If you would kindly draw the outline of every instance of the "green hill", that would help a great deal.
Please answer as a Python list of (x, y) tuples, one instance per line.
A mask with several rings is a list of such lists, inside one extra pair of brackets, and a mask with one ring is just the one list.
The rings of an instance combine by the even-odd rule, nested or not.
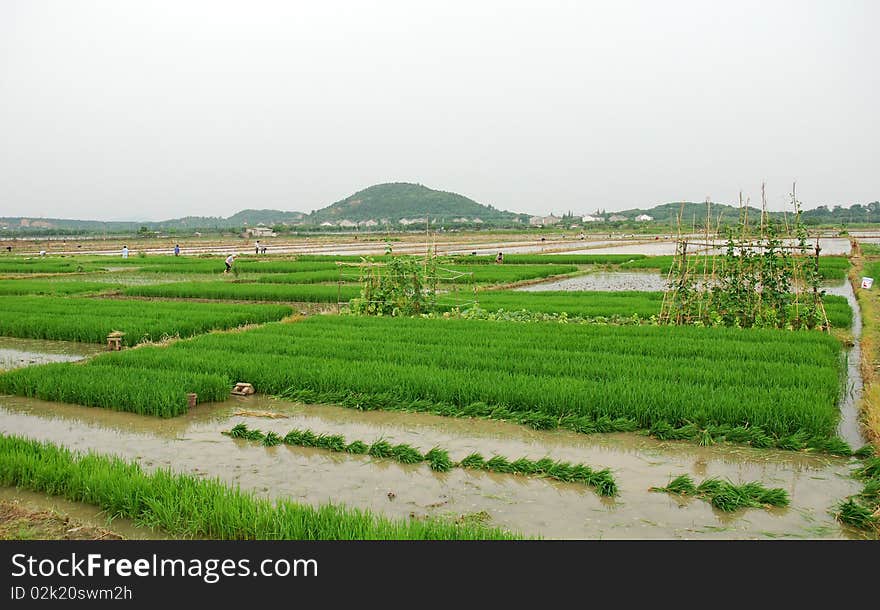
[[(654, 223), (676, 224), (680, 211), (683, 225), (691, 225), (695, 220), (698, 225), (706, 226), (707, 206), (705, 202), (672, 202), (662, 204), (646, 209), (637, 208), (614, 213), (633, 219), (638, 216), (644, 214), (652, 217)], [(720, 216), (722, 224), (736, 222), (739, 218), (739, 208), (735, 206), (712, 202), (711, 207), (711, 226), (718, 222)], [(761, 209), (753, 207), (748, 207), (749, 218), (760, 219)], [(771, 216), (782, 216), (782, 214), (770, 212)]]
[(317, 224), (324, 222), (338, 223), (344, 220), (356, 222), (373, 220), (381, 224), (383, 220), (394, 224), (402, 219), (410, 220), (429, 217), (433, 222), (451, 224), (456, 219), (480, 220), (484, 223), (503, 221), (509, 222), (527, 218), (527, 216), (499, 210), (455, 193), (434, 190), (418, 184), (406, 183), (388, 183), (371, 186), (323, 209), (315, 211), (307, 217), (306, 222)]

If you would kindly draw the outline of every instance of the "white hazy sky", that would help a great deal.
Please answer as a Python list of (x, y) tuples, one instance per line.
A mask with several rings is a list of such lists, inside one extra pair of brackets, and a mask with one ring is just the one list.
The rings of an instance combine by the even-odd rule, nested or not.
[(0, 0), (0, 215), (153, 220), (190, 215), (227, 216), (243, 208), (317, 209), (377, 182), (406, 181), (458, 192), (499, 208), (532, 213), (626, 209), (682, 200), (733, 202), (740, 188), (755, 201), (766, 179), (771, 209), (783, 209), (793, 179), (804, 205), (865, 203), (880, 198), (880, 49), (877, 42), (880, 1), (553, 1), (374, 1)]

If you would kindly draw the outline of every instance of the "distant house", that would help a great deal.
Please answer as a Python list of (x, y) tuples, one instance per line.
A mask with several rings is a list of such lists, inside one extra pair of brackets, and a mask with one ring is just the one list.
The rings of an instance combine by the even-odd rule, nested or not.
[(532, 226), (549, 226), (554, 225), (560, 222), (561, 218), (556, 216), (552, 215), (546, 216), (534, 216), (529, 219), (529, 224)]
[(244, 232), (246, 237), (274, 237), (277, 235), (271, 228), (263, 226), (253, 227), (247, 228)]
[(636, 216), (635, 220), (640, 222), (651, 221), (653, 220), (653, 217), (649, 215), (643, 214)]
[(625, 221), (629, 219), (628, 218), (624, 216), (618, 215), (613, 215), (607, 219), (611, 222)]
[(339, 227), (346, 228), (353, 228), (357, 227), (357, 223), (354, 222), (347, 219), (344, 219), (339, 222)]
[(411, 219), (405, 218), (401, 218), (398, 222), (403, 225), (419, 224), (423, 224), (427, 222), (427, 218), (422, 217), (420, 218), (415, 218)]
[(378, 226), (379, 223), (375, 220), (374, 219), (370, 219), (365, 221), (361, 221), (357, 224), (360, 226), (367, 227), (373, 227)]
[(590, 215), (587, 215), (582, 217), (582, 222), (598, 222), (602, 221), (602, 218)]
[(483, 224), (484, 221), (478, 217), (475, 217), (472, 222), (476, 224)]
[(460, 217), (458, 218), (453, 218), (451, 222), (459, 224), (469, 223), (470, 221), (468, 218), (464, 217)]
[(318, 226), (325, 227), (334, 227), (335, 225), (334, 223), (327, 221), (323, 222)]

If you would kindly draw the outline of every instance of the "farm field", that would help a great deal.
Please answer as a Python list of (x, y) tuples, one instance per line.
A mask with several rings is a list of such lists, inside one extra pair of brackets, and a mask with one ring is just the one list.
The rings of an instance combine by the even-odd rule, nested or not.
[[(659, 292), (626, 291), (622, 292), (594, 291), (553, 291), (533, 292), (511, 291), (485, 291), (478, 294), (476, 299), (480, 307), (489, 311), (518, 311), (523, 310), (541, 313), (559, 313), (586, 318), (628, 317), (635, 316), (646, 319), (659, 314), (663, 295)], [(852, 311), (846, 299), (842, 296), (828, 295), (824, 298), (827, 316), (833, 328), (848, 329), (852, 323)]]
[[(847, 476), (859, 440), (839, 438), (840, 407), (847, 382), (846, 344), (861, 328), (849, 296), (825, 295), (825, 307), (835, 334), (757, 329), (662, 327), (647, 322), (659, 313), (662, 293), (654, 291), (516, 291), (517, 286), (616, 270), (651, 260), (638, 254), (509, 254), (498, 266), (492, 256), (460, 256), (439, 262), (440, 304), (447, 309), (476, 301), (484, 312), (530, 312), (488, 320), (440, 314), (426, 318), (361, 317), (345, 314), (345, 302), (360, 295), (357, 266), (361, 256), (241, 257), (227, 276), (220, 257), (133, 256), (127, 259), (86, 256), (46, 258), (43, 272), (10, 272), (0, 282), (0, 335), (38, 341), (49, 339), (104, 344), (109, 331), (123, 331), (127, 350), (86, 356), (84, 361), (29, 365), (0, 373), (0, 421), (13, 453), (41, 452), (68, 474), (112, 452), (129, 461), (108, 478), (120, 480), (122, 470), (135, 468), (138, 485), (152, 485), (155, 463), (171, 471), (161, 477), (161, 501), (173, 505), (166, 492), (204, 470), (206, 451), (218, 460), (206, 470), (219, 481), (208, 493), (220, 494), (240, 483), (246, 499), (229, 500), (235, 506), (264, 505), (247, 491), (273, 485), (272, 497), (293, 503), (318, 529), (283, 529), (289, 537), (679, 537), (761, 537), (761, 531), (801, 537), (821, 522), (820, 537), (864, 537), (866, 529), (842, 524), (836, 518), (838, 501), (858, 495), (860, 482)], [(690, 503), (682, 520), (676, 497), (653, 492), (707, 460), (712, 467), (692, 480), (713, 491), (712, 476), (726, 482), (719, 490), (770, 490), (797, 510), (784, 515), (747, 503), (727, 513), (707, 500)], [(189, 530), (162, 516), (130, 514), (172, 535), (244, 538), (266, 535), (207, 524)], [(122, 500), (114, 495), (87, 498), (74, 487), (58, 492), (68, 499), (97, 506)], [(433, 525), (422, 531), (395, 497), (411, 498)], [(343, 314), (287, 317), (309, 303), (326, 308), (341, 302)], [(348, 507), (324, 519), (325, 505), (336, 500), (370, 516), (353, 522)], [(240, 381), (252, 384), (258, 395), (230, 400), (231, 387)], [(826, 273), (846, 273), (849, 263), (822, 259)], [(586, 523), (577, 516), (585, 505), (603, 515)], [(237, 425), (251, 436), (223, 439)], [(707, 525), (704, 530), (688, 532), (695, 519)], [(254, 463), (263, 474), (241, 476)], [(82, 452), (101, 447), (91, 458), (64, 449)]]
[(224, 304), (206, 303), (153, 302), (72, 297), (37, 296), (0, 296), (0, 336), (102, 343), (112, 331), (124, 332), (123, 342), (130, 346), (147, 341), (159, 341), (169, 337), (186, 337), (216, 329), (222, 329), (280, 319), (293, 312), (289, 307), (265, 305), (243, 307)]
[[(850, 267), (849, 258), (842, 256), (824, 256), (819, 258), (819, 275), (825, 279), (841, 279), (845, 278)], [(620, 268), (625, 269), (656, 269), (663, 274), (668, 274), (673, 262), (674, 257), (670, 255), (650, 256), (621, 263)], [(706, 273), (705, 263), (706, 257), (699, 254), (694, 254), (695, 264), (695, 272), (700, 273)], [(711, 262), (709, 270), (711, 271)]]

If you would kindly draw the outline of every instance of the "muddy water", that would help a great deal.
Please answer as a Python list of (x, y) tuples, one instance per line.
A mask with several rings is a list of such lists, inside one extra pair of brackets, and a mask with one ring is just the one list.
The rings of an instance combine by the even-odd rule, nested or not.
[[(220, 404), (201, 406), (186, 416), (168, 420), (4, 396), (0, 400), (0, 430), (58, 443), (80, 450), (92, 449), (137, 460), (146, 468), (163, 467), (224, 480), (267, 497), (287, 497), (310, 504), (334, 502), (370, 509), (395, 518), (416, 515), (452, 516), (487, 511), (493, 525), (549, 538), (756, 538), (769, 537), (842, 538), (859, 536), (838, 524), (828, 513), (835, 502), (860, 488), (849, 476), (850, 462), (840, 458), (725, 446), (700, 447), (691, 443), (660, 442), (637, 434), (581, 435), (572, 433), (536, 431), (500, 422), (443, 418), (429, 415), (355, 411), (337, 407), (302, 405), (260, 397), (240, 398)], [(546, 456), (612, 469), (622, 493), (615, 499), (601, 498), (584, 486), (531, 478), (457, 470), (436, 474), (425, 465), (407, 466), (386, 460), (286, 446), (267, 448), (219, 434), (238, 422), (284, 434), (293, 427), (344, 435), (350, 440), (405, 442), (425, 451), (436, 445), (448, 449), (454, 460), (476, 450), (488, 457), (496, 453), (512, 458)], [(786, 489), (792, 496), (791, 508), (723, 513), (698, 500), (687, 501), (648, 491), (649, 486), (666, 484), (670, 478), (686, 472), (698, 480), (716, 475), (739, 482), (754, 480)], [(271, 420), (252, 413), (266, 410), (287, 417)]]
[(838, 435), (854, 448), (860, 447), (867, 442), (859, 418), (859, 405), (863, 390), (863, 382), (860, 365), (861, 357), (860, 339), (862, 331), (862, 320), (859, 305), (852, 286), (848, 279), (842, 282), (825, 288), (827, 293), (846, 297), (847, 301), (853, 311), (853, 321), (851, 329), (853, 340), (853, 345), (847, 352), (847, 378), (840, 404), (840, 421), (838, 427)]
[(522, 291), (530, 292), (557, 291), (662, 291), (666, 289), (666, 280), (664, 276), (656, 272), (610, 272), (600, 271), (574, 277), (535, 284), (515, 289)]
[(0, 487), (0, 500), (9, 500), (21, 502), (22, 506), (35, 511), (54, 511), (89, 526), (106, 528), (122, 536), (126, 539), (136, 540), (147, 539), (169, 539), (166, 533), (146, 527), (137, 526), (134, 522), (128, 519), (118, 518), (112, 519), (102, 510), (94, 506), (76, 502), (72, 502), (56, 496), (49, 496), (44, 494), (21, 489)]
[(7, 370), (27, 366), (52, 362), (64, 362), (80, 360), (104, 351), (101, 346), (63, 341), (53, 341), (0, 337), (0, 370)]

